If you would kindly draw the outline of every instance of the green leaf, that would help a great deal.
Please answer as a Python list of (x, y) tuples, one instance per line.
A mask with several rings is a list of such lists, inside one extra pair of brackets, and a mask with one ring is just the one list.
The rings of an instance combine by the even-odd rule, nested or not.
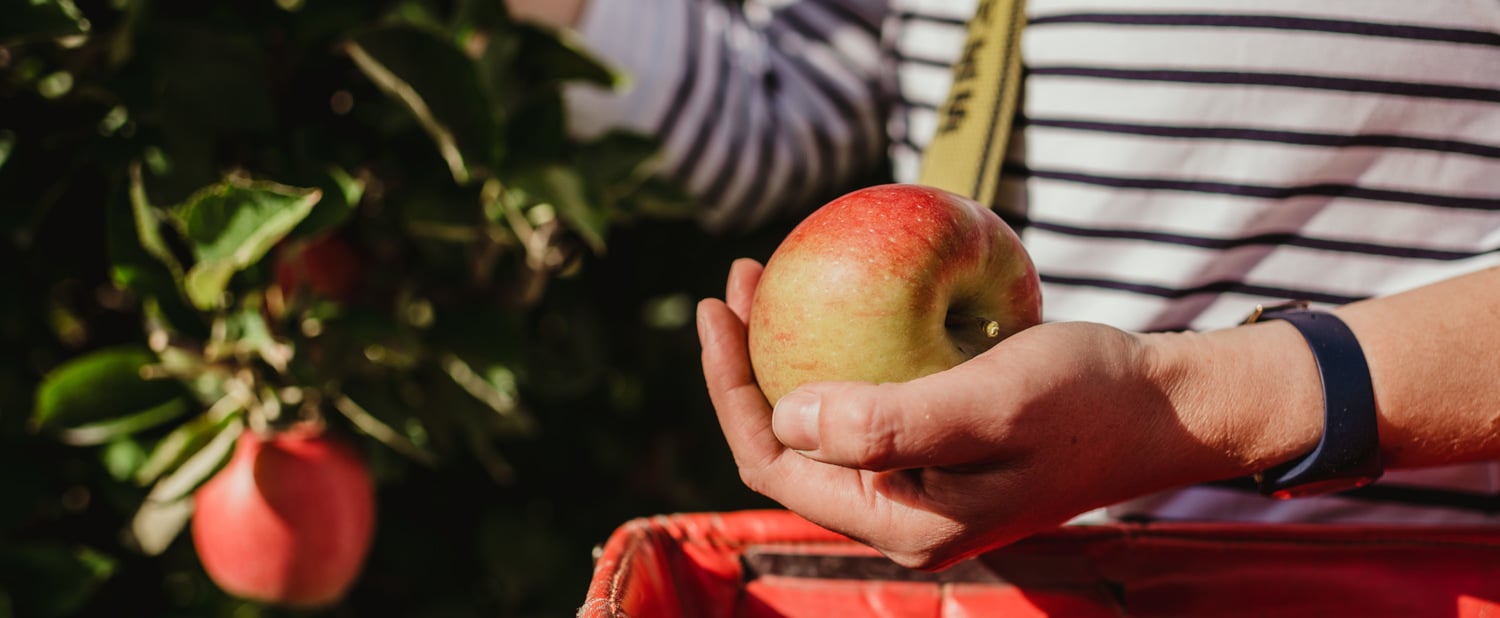
[(508, 108), (508, 123), (505, 128), (505, 142), (515, 145), (505, 167), (523, 167), (545, 161), (557, 161), (566, 157), (569, 143), (565, 102), (560, 92), (555, 90), (537, 92), (535, 86), (518, 86), (532, 89), (524, 99), (515, 102)]
[(11, 595), (10, 604), (16, 615), (46, 618), (73, 615), (86, 605), (97, 588), (113, 576), (118, 567), (116, 559), (85, 546), (72, 546), (52, 541), (37, 541), (0, 549), (0, 581), (5, 582)]
[(296, 227), (290, 236), (298, 238), (310, 238), (329, 233), (343, 225), (350, 219), (363, 196), (365, 189), (365, 181), (349, 174), (346, 170), (336, 165), (330, 165), (317, 185), (323, 192), (323, 198), (314, 207), (307, 217)]
[(592, 179), (608, 185), (639, 183), (649, 176), (651, 165), (660, 152), (660, 146), (657, 140), (633, 132), (623, 131), (612, 131), (596, 139), (582, 144), (578, 147), (577, 168), (588, 171)]
[(145, 486), (157, 481), (162, 475), (175, 470), (191, 457), (202, 449), (239, 417), (235, 414), (226, 414), (216, 408), (182, 424), (158, 442), (135, 470), (133, 476), (138, 485)]
[(186, 413), (190, 407), (186, 398), (178, 397), (146, 410), (118, 418), (58, 430), (57, 435), (61, 442), (76, 446), (91, 446), (107, 443), (168, 422)]
[(0, 14), (6, 17), (0, 21), (0, 45), (51, 39), (88, 33), (91, 25), (71, 0), (0, 0)]
[(140, 246), (146, 253), (160, 261), (178, 282), (184, 274), (182, 266), (162, 235), (162, 226), (165, 219), (165, 213), (150, 204), (144, 184), (139, 163), (133, 163), (130, 168), (130, 199), (134, 225)]
[(338, 195), (343, 198), (343, 202), (350, 210), (361, 201), (365, 188), (365, 182), (351, 175), (342, 168), (335, 165), (329, 167), (328, 172), (329, 179), (339, 188)]
[(505, 3), (499, 3), (486, 0), (459, 0), (454, 3), (455, 7), (453, 13), (451, 28), (459, 32), (486, 31), (511, 24)]
[(457, 48), (451, 38), (427, 29), (405, 24), (395, 24), (371, 29), (355, 35), (345, 47), (346, 52), (360, 70), (386, 94), (404, 105), (415, 117), (433, 140), (455, 181), (461, 184), (488, 176), (494, 163), (490, 158), (496, 135), (493, 105), (481, 87), (474, 63)]
[(699, 203), (674, 183), (656, 178), (649, 178), (625, 196), (626, 207), (635, 213), (659, 219), (687, 219), (697, 215)]
[(482, 235), (478, 205), (471, 195), (456, 191), (428, 190), (408, 192), (390, 199), (391, 208), (398, 210), (405, 231), (413, 237), (445, 243), (454, 243), (466, 246), (478, 240)]
[(232, 421), (215, 435), (205, 446), (189, 457), (174, 471), (158, 480), (132, 519), (130, 529), (134, 541), (143, 553), (154, 556), (165, 551), (190, 519), (193, 507), (192, 494), (218, 471), (233, 452), (236, 442), (243, 430), (243, 424), (237, 415)]
[(169, 474), (159, 479), (148, 496), (147, 501), (168, 502), (189, 497), (218, 470), (233, 452), (236, 442), (243, 431), (243, 423), (238, 415), (232, 415), (229, 422), (219, 429), (209, 442), (195, 453), (185, 459), (183, 463)]
[(255, 354), (278, 371), (284, 371), (293, 354), (293, 350), (289, 345), (277, 340), (266, 321), (258, 302), (247, 302), (243, 308), (222, 315), (220, 325), (226, 341), (231, 342), (234, 352), (241, 355)]
[(601, 254), (605, 251), (605, 236), (608, 225), (608, 214), (602, 206), (589, 199), (584, 179), (578, 170), (560, 165), (546, 165), (519, 172), (512, 182), (526, 193), (535, 203), (549, 204), (555, 208), (564, 221), (583, 238), (596, 253)]
[(181, 289), (182, 270), (179, 260), (166, 243), (164, 235), (171, 234), (179, 247), (183, 246), (175, 231), (168, 227), (164, 229), (165, 213), (148, 203), (140, 178), (138, 164), (130, 166), (130, 181), (124, 189), (111, 191), (105, 219), (107, 252), (110, 277), (116, 287), (131, 292), (142, 304), (152, 319), (189, 338), (206, 338), (208, 334), (202, 315), (190, 306)]
[(102, 349), (73, 359), (49, 372), (37, 388), (32, 421), (38, 428), (50, 430), (70, 429), (149, 411), (179, 399), (184, 392), (181, 385), (171, 379), (145, 379), (141, 369), (156, 362), (156, 356), (148, 349), (138, 346), (121, 346)]
[(181, 498), (176, 500), (159, 502), (149, 500), (143, 503), (132, 518), (130, 529), (131, 536), (140, 552), (150, 556), (161, 555), (177, 537), (188, 522), (192, 514), (194, 503), (190, 498)]
[(170, 209), (172, 219), (191, 246), (197, 262), (188, 270), (183, 283), (188, 298), (198, 309), (209, 310), (217, 307), (232, 275), (256, 263), (307, 216), (321, 197), (320, 189), (291, 187), (264, 181), (252, 181), (232, 178), (197, 192), (186, 201)]
[(537, 73), (539, 77), (560, 81), (580, 81), (613, 88), (623, 86), (627, 81), (588, 53), (577, 35), (568, 30), (551, 30), (529, 24), (518, 24), (516, 32), (523, 41), (518, 62), (521, 67)]

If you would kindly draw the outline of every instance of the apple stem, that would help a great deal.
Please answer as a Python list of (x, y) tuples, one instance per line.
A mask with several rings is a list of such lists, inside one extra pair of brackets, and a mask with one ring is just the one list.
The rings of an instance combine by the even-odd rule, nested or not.
[(998, 338), (1001, 333), (1001, 329), (1000, 325), (997, 321), (988, 319), (983, 317), (978, 317), (949, 315), (946, 321), (946, 325), (951, 328), (967, 327), (971, 325), (977, 325), (988, 339)]

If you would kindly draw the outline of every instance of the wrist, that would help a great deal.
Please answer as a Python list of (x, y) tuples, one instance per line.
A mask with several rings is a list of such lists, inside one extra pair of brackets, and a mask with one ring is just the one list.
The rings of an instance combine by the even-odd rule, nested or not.
[(1323, 429), (1322, 391), (1316, 361), (1298, 331), (1286, 322), (1275, 321), (1212, 331), (1144, 335), (1150, 351), (1152, 377), (1167, 396), (1181, 426), (1191, 438), (1206, 447), (1207, 461), (1193, 462), (1200, 478), (1188, 479), (1188, 483), (1250, 475), (1308, 452), (1317, 444)]
[(1258, 306), (1246, 321), (1284, 320), (1296, 328), (1309, 346), (1319, 371), (1324, 411), (1323, 434), (1314, 450), (1254, 475), (1262, 494), (1282, 499), (1317, 495), (1365, 486), (1379, 478), (1383, 471), (1379, 449), (1378, 416), (1376, 410), (1370, 372), (1363, 349), (1355, 335), (1343, 320), (1329, 312), (1309, 309), (1306, 302), (1294, 302), (1271, 307)]

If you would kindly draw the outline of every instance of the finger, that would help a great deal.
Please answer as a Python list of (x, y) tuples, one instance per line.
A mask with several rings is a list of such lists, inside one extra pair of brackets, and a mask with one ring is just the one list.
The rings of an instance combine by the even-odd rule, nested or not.
[(747, 258), (736, 259), (731, 267), (726, 290), (726, 303), (739, 317), (742, 322), (748, 324), (753, 297), (763, 271), (763, 266), (753, 259)]
[(789, 452), (773, 432), (771, 426), (771, 408), (753, 378), (748, 361), (745, 326), (724, 302), (707, 299), (699, 303), (697, 317), (702, 348), (702, 365), (712, 403), (743, 480), (749, 488), (826, 527), (862, 538), (878, 538), (891, 515), (889, 502), (884, 507), (872, 480), (864, 477), (859, 470), (830, 465)]
[(878, 385), (848, 382), (806, 384), (779, 400), (773, 414), (773, 430), (782, 443), (809, 458), (836, 465), (871, 471), (883, 471), (924, 467), (961, 466), (994, 462), (1003, 455), (1005, 420), (1010, 417), (1003, 402), (987, 397), (980, 389), (995, 378), (967, 364), (931, 376), (904, 383)]
[(745, 325), (725, 303), (707, 298), (699, 303), (697, 316), (702, 355), (701, 362), (711, 401), (726, 439), (741, 470), (764, 467), (786, 449), (775, 437), (770, 428), (770, 407), (753, 376), (747, 350)]

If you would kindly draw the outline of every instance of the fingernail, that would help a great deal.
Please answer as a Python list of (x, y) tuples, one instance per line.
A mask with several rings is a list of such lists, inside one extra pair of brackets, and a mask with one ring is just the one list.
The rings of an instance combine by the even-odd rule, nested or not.
[(781, 442), (789, 448), (796, 450), (809, 451), (819, 449), (819, 421), (820, 397), (814, 393), (795, 391), (779, 399), (773, 410), (773, 431)]

